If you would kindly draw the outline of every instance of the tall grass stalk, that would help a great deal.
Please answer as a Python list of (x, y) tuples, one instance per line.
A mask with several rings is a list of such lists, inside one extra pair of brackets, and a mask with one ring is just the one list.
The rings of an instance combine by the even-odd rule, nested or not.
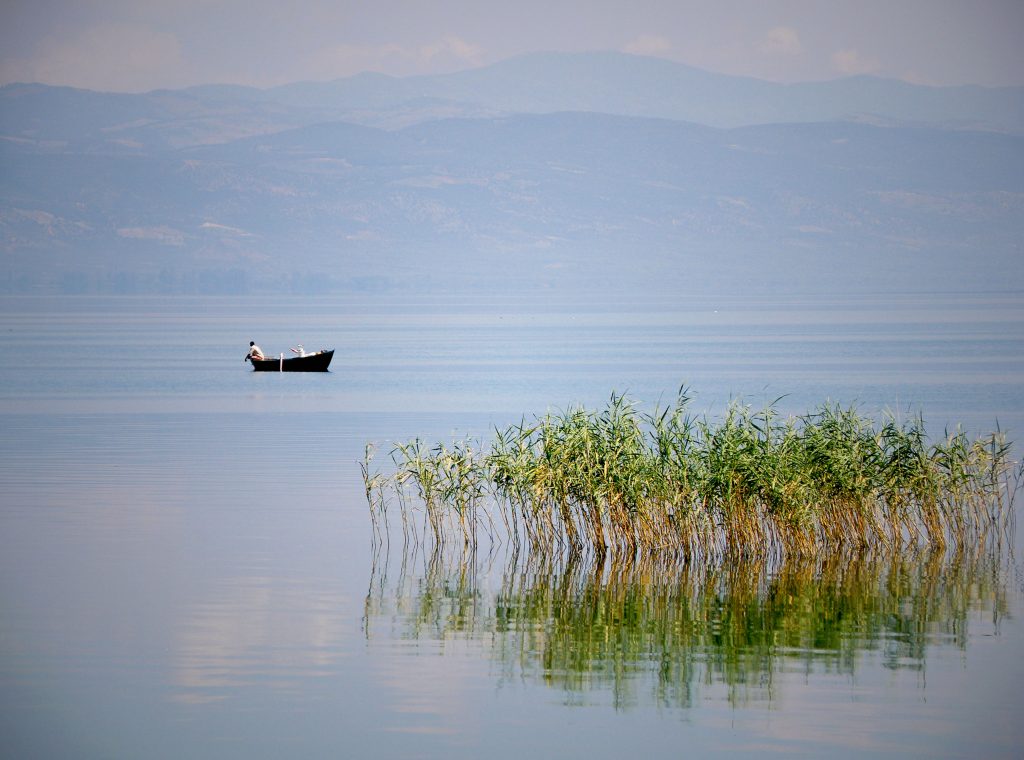
[[(961, 429), (930, 442), (920, 415), (902, 422), (890, 414), (877, 422), (852, 408), (828, 403), (801, 417), (781, 418), (773, 403), (760, 411), (734, 400), (719, 421), (689, 414), (689, 394), (682, 388), (674, 404), (646, 414), (625, 397), (613, 394), (604, 408), (596, 412), (576, 407), (496, 430), (490, 445), (468, 440), (430, 447), (418, 439), (396, 445), (391, 454), (396, 471), (389, 477), (369, 472), (369, 457), (362, 469), (376, 537), (387, 530), (387, 507), (393, 495), (401, 508), (404, 537), (475, 546), (482, 530), (491, 540), (546, 551), (557, 549), (623, 555), (662, 552), (694, 560), (734, 557), (809, 556), (824, 552), (883, 548), (893, 551), (912, 546), (954, 547), (992, 540), (1003, 541), (1013, 524), (1012, 509), (1020, 478), (1014, 479), (1009, 444), (1000, 430), (972, 441)], [(417, 528), (417, 512), (423, 513), (423, 528)]]

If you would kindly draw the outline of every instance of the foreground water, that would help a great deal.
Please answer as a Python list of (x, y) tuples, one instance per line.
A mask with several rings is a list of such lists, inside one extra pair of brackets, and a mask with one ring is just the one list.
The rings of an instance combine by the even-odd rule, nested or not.
[[(937, 433), (958, 422), (979, 433), (999, 424), (1017, 441), (1024, 432), (1024, 298), (941, 294), (900, 298), (796, 299), (619, 304), (598, 311), (583, 304), (278, 300), (257, 304), (241, 299), (2, 299), (0, 418), (0, 736), (5, 756), (27, 757), (363, 757), (608, 757), (642, 748), (652, 755), (1016, 756), (1024, 738), (1019, 712), (1024, 700), (1024, 580), (1012, 553), (822, 559), (812, 564), (694, 568), (663, 561), (623, 562), (424, 551), (393, 542), (374, 550), (357, 464), (366, 442), (473, 435), (570, 402), (599, 406), (614, 389), (651, 406), (686, 382), (709, 415), (738, 395), (799, 413), (828, 398), (898, 415), (921, 411)], [(251, 338), (272, 354), (296, 344), (337, 349), (333, 371), (327, 375), (253, 374), (241, 360)]]

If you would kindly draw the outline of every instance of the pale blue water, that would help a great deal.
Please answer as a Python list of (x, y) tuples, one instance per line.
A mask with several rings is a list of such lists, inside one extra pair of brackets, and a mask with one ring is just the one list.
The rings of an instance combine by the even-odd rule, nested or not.
[[(572, 402), (599, 406), (614, 389), (650, 406), (687, 383), (696, 408), (713, 414), (738, 394), (758, 405), (776, 398), (782, 412), (802, 413), (827, 398), (874, 411), (921, 412), (935, 432), (961, 421), (972, 432), (999, 425), (1024, 441), (1024, 295), (825, 299), (799, 298), (590, 303), (342, 299), (1, 299), (0, 304), (0, 621), (0, 754), (12, 757), (613, 757), (643, 749), (649, 755), (1017, 756), (1024, 739), (1023, 579), (1011, 557), (961, 581), (945, 565), (933, 575), (910, 562), (903, 587), (892, 570), (865, 570), (856, 591), (795, 579), (786, 606), (776, 606), (770, 583), (723, 580), (711, 617), (691, 612), (709, 599), (706, 585), (683, 602), (671, 570), (614, 581), (591, 570), (521, 571), (505, 557), (432, 562), (393, 543), (389, 556), (375, 558), (357, 463), (367, 442), (474, 435)], [(251, 339), (275, 355), (296, 344), (337, 349), (328, 374), (254, 374), (242, 360)], [(723, 644), (724, 611), (749, 594), (742, 607), (772, 640)], [(581, 627), (594, 587), (599, 610), (622, 602), (624, 618)], [(831, 609), (855, 616), (853, 625), (815, 626)], [(535, 603), (552, 589), (567, 590), (559, 602)]]

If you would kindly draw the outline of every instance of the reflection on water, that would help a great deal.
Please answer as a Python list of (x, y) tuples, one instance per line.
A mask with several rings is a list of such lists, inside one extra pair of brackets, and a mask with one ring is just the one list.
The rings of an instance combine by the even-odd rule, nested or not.
[[(838, 562), (809, 567), (626, 565), (560, 558), (406, 557), (395, 551), (371, 571), (370, 528), (358, 467), (366, 441), (463, 439), (558, 404), (601, 405), (614, 388), (651, 405), (687, 380), (710, 415), (735, 394), (758, 403), (788, 392), (786, 412), (801, 412), (826, 399), (861, 404), (867, 410), (919, 408), (927, 420), (983, 433), (997, 420), (1013, 441), (1024, 441), (1024, 303), (1020, 295), (715, 299), (687, 296), (639, 305), (495, 301), (489, 293), (467, 304), (379, 299), (0, 299), (0, 349), (19, 360), (0, 367), (0, 608), (0, 732), (4, 757), (112, 758), (409, 757), (434, 758), (614, 757), (643, 749), (651, 755), (863, 758), (872, 751), (888, 756), (1017, 757), (1024, 740), (1022, 580), (1006, 584), (1003, 562), (980, 556)], [(240, 359), (250, 338), (267, 348), (304, 342), (337, 347), (337, 370), (318, 377), (253, 373)]]
[(760, 561), (695, 566), (657, 557), (626, 562), (576, 556), (513, 556), (498, 560), (440, 553), (376, 558), (366, 602), (365, 631), (368, 641), (475, 642), (494, 663), (502, 680), (524, 679), (562, 690), (568, 703), (585, 703), (600, 695), (616, 706), (693, 707), (704, 687), (737, 706), (776, 700), (776, 674), (787, 673), (854, 675), (867, 656), (884, 669), (923, 672), (930, 649), (966, 649), (971, 617), (989, 616), (996, 629), (1007, 614), (1007, 563), (991, 551), (911, 556), (835, 555), (823, 561), (790, 561), (777, 567)]
[(344, 623), (344, 599), (337, 594), (281, 585), (270, 578), (246, 577), (223, 582), (188, 612), (181, 627), (174, 667), (174, 682), (181, 690), (176, 699), (188, 703), (204, 703), (225, 699), (240, 687), (258, 685), (280, 691), (301, 692), (308, 678), (331, 675), (343, 649), (340, 645)]

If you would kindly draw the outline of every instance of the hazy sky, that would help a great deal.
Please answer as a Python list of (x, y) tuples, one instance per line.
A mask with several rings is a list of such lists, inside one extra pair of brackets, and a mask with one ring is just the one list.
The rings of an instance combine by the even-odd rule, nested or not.
[(268, 86), (299, 80), (328, 80), (370, 69), (396, 75), (445, 72), (487, 64), (527, 51), (619, 50), (658, 56), (716, 71), (779, 81), (819, 80), (862, 72), (930, 84), (1024, 85), (1024, 0), (535, 0), (21, 0), (0, 0), (0, 83), (34, 81), (116, 91), (138, 91), (213, 82)]

